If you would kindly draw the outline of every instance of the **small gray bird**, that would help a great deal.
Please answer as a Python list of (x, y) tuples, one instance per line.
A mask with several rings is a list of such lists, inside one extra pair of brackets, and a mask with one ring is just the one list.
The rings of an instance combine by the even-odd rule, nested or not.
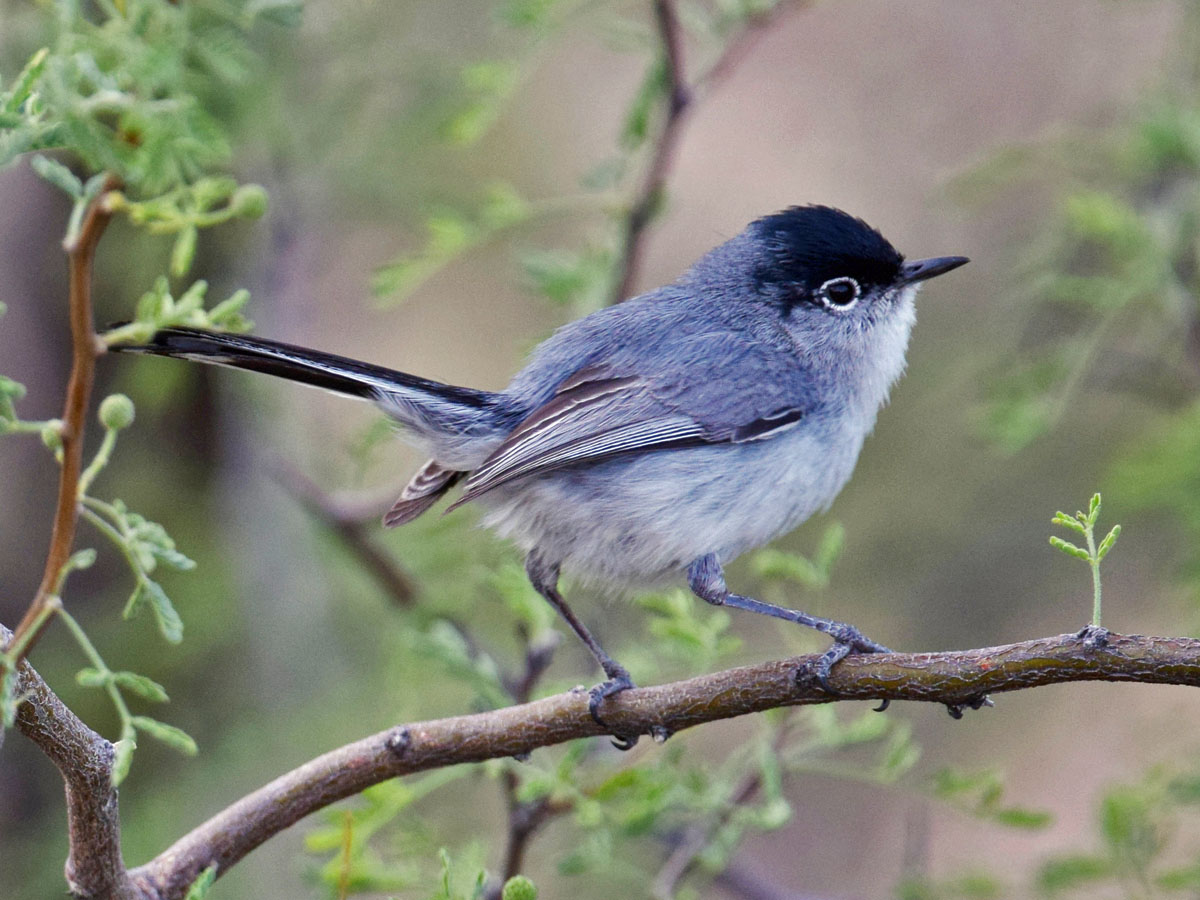
[(816, 679), (827, 688), (830, 668), (850, 652), (889, 652), (851, 626), (728, 592), (721, 567), (739, 555), (793, 529), (831, 502), (852, 474), (860, 449), (904, 364), (918, 285), (969, 261), (957, 256), (907, 262), (879, 232), (841, 210), (805, 205), (764, 217), (704, 256), (676, 282), (570, 323), (541, 344), (504, 391), (491, 392), (452, 386), (329, 354), (252, 337), (176, 328), (161, 330), (148, 345), (112, 347), (263, 372), (373, 401), (402, 426), (401, 435), (430, 455), (383, 520), (389, 527), (409, 522), (461, 481), (464, 490), (452, 506), (472, 502), (484, 509), (484, 522), (523, 548), (530, 582), (560, 613), (602, 666), (607, 680), (591, 689), (589, 707), (597, 722), (603, 699), (633, 685), (627, 670), (608, 655), (567, 605), (557, 587), (560, 569), (597, 581), (629, 585), (661, 582), (685, 572), (691, 591), (709, 603), (754, 611), (815, 628), (835, 641), (815, 666)]

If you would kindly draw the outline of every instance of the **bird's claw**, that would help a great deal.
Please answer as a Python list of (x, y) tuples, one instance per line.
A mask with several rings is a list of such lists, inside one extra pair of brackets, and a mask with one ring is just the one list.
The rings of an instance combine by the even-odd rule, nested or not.
[[(830, 687), (829, 678), (833, 666), (852, 653), (892, 653), (890, 649), (867, 638), (856, 627), (842, 623), (833, 623), (828, 629), (822, 629), (835, 641), (826, 652), (821, 655), (813, 666), (812, 676), (824, 692), (831, 694), (837, 693)], [(884, 700), (878, 710), (886, 709), (890, 701)]]
[[(597, 724), (611, 732), (611, 728), (600, 715), (599, 710), (602, 703), (608, 698), (621, 692), (636, 687), (627, 671), (614, 667), (613, 671), (607, 672), (609, 679), (589, 689), (588, 712)], [(628, 751), (638, 743), (639, 735), (622, 735), (613, 733), (612, 745), (622, 751)]]
[(974, 710), (978, 710), (984, 707), (992, 707), (995, 705), (988, 694), (978, 694), (958, 704), (950, 703), (946, 703), (946, 708), (949, 715), (956, 720), (962, 719), (964, 714), (965, 709), (969, 708)]

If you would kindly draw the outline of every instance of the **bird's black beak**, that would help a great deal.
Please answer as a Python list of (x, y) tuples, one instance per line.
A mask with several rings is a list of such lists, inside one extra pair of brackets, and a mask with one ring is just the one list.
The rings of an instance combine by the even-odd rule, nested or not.
[(918, 283), (949, 272), (969, 262), (969, 258), (958, 256), (950, 256), (918, 260), (907, 262), (902, 266), (897, 285), (902, 286)]

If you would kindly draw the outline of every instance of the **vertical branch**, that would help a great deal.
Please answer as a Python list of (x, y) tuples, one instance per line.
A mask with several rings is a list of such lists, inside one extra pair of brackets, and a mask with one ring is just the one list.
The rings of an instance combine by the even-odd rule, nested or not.
[(72, 343), (72, 365), (61, 424), (62, 458), (58, 494), (49, 547), (42, 580), (36, 596), (7, 646), (21, 647), (27, 653), (50, 618), (43, 614), (55, 591), (60, 574), (71, 553), (78, 516), (78, 488), (82, 465), (86, 417), (94, 380), (95, 361), (100, 352), (93, 324), (92, 279), (96, 247), (112, 216), (106, 205), (107, 193), (118, 185), (116, 179), (110, 175), (100, 192), (89, 206), (79, 231), (64, 247), (68, 255), (69, 277), (69, 315)]
[[(518, 798), (519, 779), (511, 767), (501, 775), (507, 812), (507, 826), (506, 841), (500, 879), (497, 883), (490, 885), (485, 897), (489, 900), (499, 900), (503, 886), (509, 879), (522, 872), (526, 852), (530, 839), (550, 818), (569, 810), (569, 805), (552, 801), (547, 796), (527, 803)], [(506, 685), (517, 704), (528, 703), (534, 688), (551, 662), (560, 636), (554, 631), (548, 640), (536, 644), (524, 633), (526, 648), (524, 671), (515, 679), (506, 679)]]
[(616, 303), (627, 298), (632, 291), (641, 265), (647, 229), (661, 205), (666, 185), (687, 117), (699, 96), (713, 88), (749, 55), (757, 41), (784, 11), (808, 5), (797, 0), (781, 0), (770, 8), (747, 16), (741, 31), (726, 44), (713, 64), (689, 81), (685, 70), (682, 47), (683, 33), (673, 0), (655, 0), (653, 6), (666, 86), (667, 107), (662, 126), (653, 146), (645, 177), (627, 212), (622, 230), (621, 250), (609, 302)]
[[(72, 895), (81, 898), (110, 898), (116, 900), (138, 896), (127, 873), (121, 853), (117, 790), (111, 784), (113, 745), (88, 727), (59, 699), (26, 661), (22, 660), (16, 667), (16, 691), (25, 699), (18, 708), (16, 725), (57, 767), (64, 781), (67, 807), (69, 850), (65, 873)], [(11, 646), (11, 633), (0, 625), (0, 640)]]
[(682, 31), (672, 0), (654, 0), (655, 20), (662, 52), (668, 102), (665, 118), (655, 144), (644, 180), (627, 214), (623, 231), (619, 271), (610, 300), (615, 304), (629, 295), (640, 268), (645, 232), (659, 206), (681, 134), (685, 114), (691, 103), (691, 93), (687, 85), (682, 54)]

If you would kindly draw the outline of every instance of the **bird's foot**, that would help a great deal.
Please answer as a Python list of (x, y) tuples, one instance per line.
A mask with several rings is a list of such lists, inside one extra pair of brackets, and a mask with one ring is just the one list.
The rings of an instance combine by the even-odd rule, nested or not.
[(966, 708), (978, 710), (984, 707), (993, 707), (995, 704), (987, 694), (979, 694), (967, 699), (961, 703), (949, 703), (945, 704), (949, 715), (956, 720), (962, 719)]
[(612, 744), (618, 749), (624, 751), (632, 749), (638, 741), (639, 735), (621, 735), (614, 732), (601, 716), (599, 710), (605, 700), (623, 691), (636, 687), (628, 671), (616, 663), (605, 666), (605, 673), (609, 679), (592, 687), (589, 691), (588, 710), (594, 721), (613, 735)]
[[(890, 649), (867, 638), (856, 627), (843, 623), (831, 622), (828, 627), (820, 629), (831, 637), (835, 643), (817, 660), (812, 669), (812, 676), (820, 687), (826, 692), (832, 694), (837, 693), (830, 687), (829, 678), (833, 666), (852, 653), (892, 653)], [(883, 701), (882, 709), (886, 707), (888, 701)]]
[[(831, 687), (829, 680), (833, 666), (852, 653), (892, 653), (890, 649), (867, 638), (856, 627), (843, 623), (822, 621), (812, 626), (829, 635), (834, 641), (830, 648), (815, 661), (797, 672), (797, 680), (801, 679), (814, 681), (825, 692), (834, 696), (837, 692)], [(890, 700), (884, 699), (874, 710), (881, 712), (887, 709), (890, 704)]]

